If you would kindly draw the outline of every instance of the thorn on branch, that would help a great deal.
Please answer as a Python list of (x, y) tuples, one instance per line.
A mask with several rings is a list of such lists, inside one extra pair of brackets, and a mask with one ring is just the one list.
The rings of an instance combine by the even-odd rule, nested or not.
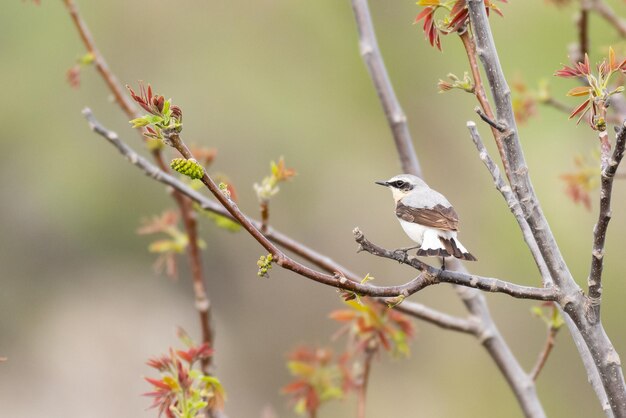
[(507, 131), (506, 125), (503, 124), (495, 121), (490, 118), (484, 113), (480, 107), (475, 107), (475, 111), (479, 116), (481, 119), (494, 128), (500, 132), (503, 133)]

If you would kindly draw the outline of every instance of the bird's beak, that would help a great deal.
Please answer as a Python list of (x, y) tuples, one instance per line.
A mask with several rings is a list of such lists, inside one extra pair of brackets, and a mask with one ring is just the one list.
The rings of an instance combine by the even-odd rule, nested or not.
[(382, 185), (380, 186), (388, 187), (389, 185), (387, 181), (375, 181), (375, 184)]

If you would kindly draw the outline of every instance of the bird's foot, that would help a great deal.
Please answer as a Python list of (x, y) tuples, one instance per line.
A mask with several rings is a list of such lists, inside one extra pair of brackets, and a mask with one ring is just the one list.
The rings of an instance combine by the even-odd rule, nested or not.
[(397, 249), (393, 251), (394, 255), (398, 254), (402, 257), (401, 259), (395, 258), (401, 263), (406, 262), (408, 257), (408, 251), (419, 248), (421, 246), (413, 246), (411, 247), (406, 247)]

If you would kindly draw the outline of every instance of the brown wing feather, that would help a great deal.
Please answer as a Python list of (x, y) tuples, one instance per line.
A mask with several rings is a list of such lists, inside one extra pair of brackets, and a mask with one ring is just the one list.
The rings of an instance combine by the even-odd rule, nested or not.
[(437, 205), (432, 208), (416, 208), (407, 206), (399, 202), (396, 208), (396, 215), (401, 219), (408, 222), (415, 223), (425, 226), (439, 229), (457, 231), (458, 229), (458, 216), (452, 207), (446, 207), (442, 205)]

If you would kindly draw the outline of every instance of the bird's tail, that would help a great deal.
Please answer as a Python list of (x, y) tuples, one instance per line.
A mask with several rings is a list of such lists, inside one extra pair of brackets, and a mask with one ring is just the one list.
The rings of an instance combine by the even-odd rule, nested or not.
[(422, 244), (420, 248), (417, 252), (418, 256), (454, 257), (460, 259), (470, 261), (478, 261), (471, 253), (470, 254), (455, 236), (447, 237), (443, 237), (437, 234), (432, 234), (426, 233)]
[(456, 258), (469, 261), (478, 261), (472, 254), (468, 252), (462, 244), (454, 237), (447, 239), (439, 236), (439, 239), (448, 253)]

